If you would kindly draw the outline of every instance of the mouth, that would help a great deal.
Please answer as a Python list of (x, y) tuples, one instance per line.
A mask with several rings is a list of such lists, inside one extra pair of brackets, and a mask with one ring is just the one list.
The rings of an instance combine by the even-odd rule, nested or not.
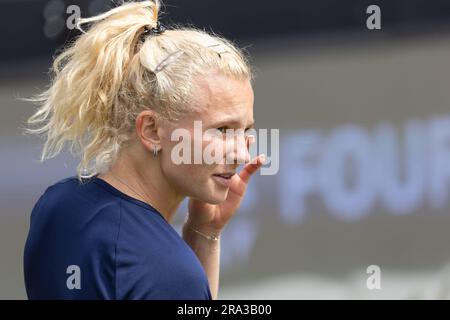
[(231, 179), (231, 177), (236, 173), (232, 172), (228, 172), (228, 173), (215, 174), (212, 176), (216, 176), (226, 179)]
[(230, 173), (226, 173), (216, 174), (213, 175), (213, 179), (217, 182), (224, 186), (229, 187), (230, 187), (231, 183), (231, 179), (235, 173), (231, 172)]

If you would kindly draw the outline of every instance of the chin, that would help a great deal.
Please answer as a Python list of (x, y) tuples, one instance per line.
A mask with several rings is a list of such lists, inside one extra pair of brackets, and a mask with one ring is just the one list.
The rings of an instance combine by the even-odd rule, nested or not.
[(214, 195), (210, 194), (207, 196), (203, 197), (202, 201), (206, 202), (210, 204), (220, 204), (226, 200), (228, 192), (226, 192), (222, 194), (216, 194)]
[(213, 190), (209, 190), (202, 194), (201, 195), (201, 196), (197, 198), (204, 202), (211, 204), (220, 204), (225, 201), (228, 195), (228, 190), (222, 191)]
[(203, 184), (198, 182), (198, 185), (202, 185), (202, 188), (195, 190), (195, 194), (192, 193), (188, 196), (196, 199), (213, 205), (220, 204), (225, 201), (228, 195), (229, 188), (217, 187), (215, 181), (209, 181)]

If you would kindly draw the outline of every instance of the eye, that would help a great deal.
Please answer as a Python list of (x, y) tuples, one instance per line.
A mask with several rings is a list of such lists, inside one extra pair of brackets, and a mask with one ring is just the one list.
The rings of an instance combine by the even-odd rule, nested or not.
[(251, 130), (256, 128), (253, 127), (249, 127), (245, 129), (244, 132), (245, 136), (247, 136), (252, 133), (253, 133), (253, 131), (249, 132)]
[(220, 127), (216, 129), (221, 132), (223, 134), (225, 134), (227, 129), (227, 127)]

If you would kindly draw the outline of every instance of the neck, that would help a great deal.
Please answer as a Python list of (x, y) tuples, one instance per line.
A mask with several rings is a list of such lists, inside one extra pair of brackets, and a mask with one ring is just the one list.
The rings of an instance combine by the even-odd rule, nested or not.
[(132, 152), (123, 152), (111, 168), (107, 171), (97, 176), (106, 181), (114, 187), (124, 193), (147, 203), (159, 211), (168, 223), (172, 223), (173, 218), (180, 204), (185, 197), (177, 193), (168, 183), (161, 170), (159, 163), (159, 158), (154, 158), (145, 153), (143, 157), (134, 157)]

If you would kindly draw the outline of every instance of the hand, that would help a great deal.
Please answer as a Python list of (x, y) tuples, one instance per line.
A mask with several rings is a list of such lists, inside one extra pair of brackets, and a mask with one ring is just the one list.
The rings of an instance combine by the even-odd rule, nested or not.
[(243, 199), (250, 177), (261, 167), (265, 160), (265, 155), (259, 155), (252, 161), (246, 164), (240, 172), (232, 176), (227, 198), (222, 203), (217, 205), (208, 203), (195, 199), (190, 198), (188, 206), (189, 213), (185, 223), (204, 233), (218, 235), (224, 227), (234, 215), (240, 204)]

